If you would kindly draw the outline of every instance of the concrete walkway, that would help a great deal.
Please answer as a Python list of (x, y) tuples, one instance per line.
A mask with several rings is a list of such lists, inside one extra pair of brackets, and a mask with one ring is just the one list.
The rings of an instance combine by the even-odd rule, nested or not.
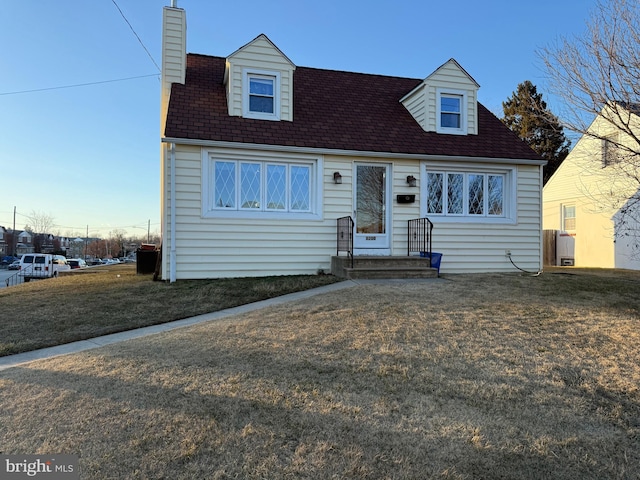
[(175, 321), (116, 333), (52, 347), (11, 355), (0, 357), (0, 371), (19, 365), (38, 360), (75, 353), (145, 336), (164, 332), (205, 322), (217, 320), (235, 315), (249, 312), (275, 305), (279, 305), (325, 293), (337, 291), (363, 284), (395, 284), (442, 281), (442, 279), (399, 279), (377, 280), (348, 280), (312, 289), (285, 295), (245, 305)]

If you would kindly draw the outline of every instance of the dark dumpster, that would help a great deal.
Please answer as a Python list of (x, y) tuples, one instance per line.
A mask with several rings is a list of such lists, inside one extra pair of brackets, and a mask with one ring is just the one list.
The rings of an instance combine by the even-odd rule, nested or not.
[(140, 248), (136, 252), (136, 270), (137, 274), (154, 274), (158, 257), (158, 251), (154, 244), (142, 244)]

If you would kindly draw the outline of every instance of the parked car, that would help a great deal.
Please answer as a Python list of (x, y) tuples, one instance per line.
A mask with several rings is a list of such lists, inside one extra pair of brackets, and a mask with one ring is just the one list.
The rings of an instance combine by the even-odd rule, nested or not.
[(75, 259), (67, 259), (67, 262), (71, 268), (72, 269), (76, 269), (85, 268), (88, 266), (84, 259), (77, 258)]
[(57, 277), (60, 272), (72, 270), (68, 264), (65, 257), (60, 255), (46, 254), (26, 254), (21, 257), (19, 274), (27, 283), (32, 279), (40, 279)]
[(15, 261), (10, 264), (9, 263), (8, 270), (20, 270), (20, 266), (21, 262), (20, 260), (15, 260)]

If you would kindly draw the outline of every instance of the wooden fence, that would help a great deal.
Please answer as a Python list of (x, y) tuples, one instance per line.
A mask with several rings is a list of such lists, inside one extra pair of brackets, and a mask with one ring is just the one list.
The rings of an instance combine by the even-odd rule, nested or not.
[(543, 265), (548, 266), (554, 266), (557, 264), (556, 253), (556, 246), (557, 230), (543, 230)]

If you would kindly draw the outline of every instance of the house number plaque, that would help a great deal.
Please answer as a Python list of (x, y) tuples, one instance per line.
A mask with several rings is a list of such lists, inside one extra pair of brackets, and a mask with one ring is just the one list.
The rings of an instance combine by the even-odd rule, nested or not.
[(366, 239), (368, 241), (374, 241), (376, 240), (376, 236), (367, 236)]

